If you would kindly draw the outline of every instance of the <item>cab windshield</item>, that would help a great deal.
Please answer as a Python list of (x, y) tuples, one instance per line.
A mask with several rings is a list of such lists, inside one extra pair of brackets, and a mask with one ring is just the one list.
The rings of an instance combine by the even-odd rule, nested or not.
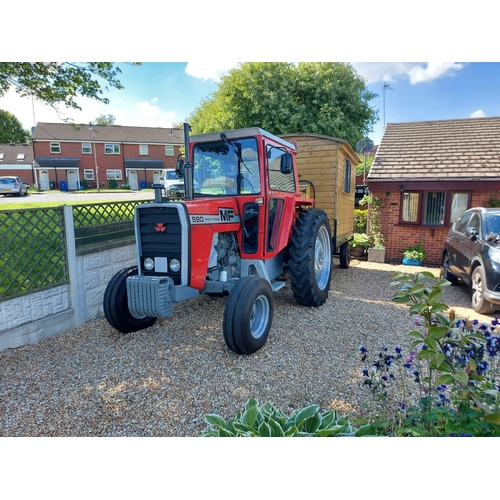
[(260, 181), (257, 148), (257, 141), (254, 137), (241, 139), (195, 144), (193, 152), (194, 178), (194, 195), (211, 195), (216, 196), (221, 195), (256, 194), (260, 192)]

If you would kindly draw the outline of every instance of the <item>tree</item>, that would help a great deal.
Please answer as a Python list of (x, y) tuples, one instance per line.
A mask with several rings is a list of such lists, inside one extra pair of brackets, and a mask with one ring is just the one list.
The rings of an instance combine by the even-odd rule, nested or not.
[(94, 123), (97, 125), (113, 125), (116, 119), (114, 115), (110, 114), (105, 115), (101, 114), (100, 116), (96, 118)]
[(27, 143), (30, 139), (30, 133), (26, 130), (24, 130), (21, 123), (14, 115), (9, 112), (4, 110), (0, 110), (0, 143), (9, 143), (20, 144)]
[(69, 108), (82, 109), (75, 100), (76, 96), (88, 97), (107, 104), (110, 100), (102, 96), (104, 90), (108, 90), (106, 84), (117, 89), (124, 89), (117, 77), (122, 72), (114, 63), (105, 62), (72, 63), (42, 62), (0, 62), (0, 98), (12, 87), (23, 97), (33, 97), (54, 107), (61, 103)]
[(194, 110), (189, 119), (193, 132), (197, 133), (253, 126), (258, 126), (276, 135), (291, 133), (314, 133), (326, 135), (346, 140), (354, 147), (356, 142), (370, 133), (374, 124), (378, 119), (378, 112), (370, 106), (370, 101), (378, 95), (367, 90), (365, 81), (358, 75), (352, 66), (346, 63), (327, 62), (323, 63), (306, 62), (298, 63), (271, 62), (257, 63), (253, 62), (241, 64), (222, 77), (217, 90)]

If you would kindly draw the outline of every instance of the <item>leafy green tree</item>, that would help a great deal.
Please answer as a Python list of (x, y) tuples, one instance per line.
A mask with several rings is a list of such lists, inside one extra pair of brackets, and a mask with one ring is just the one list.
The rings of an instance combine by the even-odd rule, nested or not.
[[(365, 159), (363, 155), (364, 154), (359, 154), (360, 159), (361, 157), (361, 161), (356, 167), (356, 175), (364, 174), (365, 170)], [(373, 155), (369, 156), (367, 154), (366, 159), (366, 173), (367, 175), (369, 171), (372, 164), (374, 160), (374, 156)]]
[(297, 64), (281, 62), (252, 62), (241, 64), (222, 77), (217, 90), (207, 98), (194, 110), (189, 119), (194, 133), (199, 133), (252, 126), (258, 126), (276, 135), (291, 133), (313, 133), (322, 134), (346, 140), (354, 147), (357, 141), (369, 134), (378, 118), (378, 113), (370, 105), (370, 101), (377, 95), (368, 91), (365, 82), (356, 72), (352, 66), (346, 63), (324, 62), (302, 62)]
[(26, 130), (24, 130), (21, 123), (14, 115), (9, 112), (4, 110), (0, 110), (0, 143), (7, 143), (22, 144), (28, 142), (30, 139), (30, 133)]
[(61, 62), (0, 62), (0, 98), (12, 87), (23, 97), (33, 97), (54, 107), (61, 103), (70, 108), (81, 109), (75, 99), (78, 95), (89, 98), (108, 104), (109, 100), (103, 96), (104, 90), (108, 90), (108, 86), (118, 89), (124, 88), (118, 78), (122, 71), (111, 62), (91, 62), (83, 63)]
[(114, 124), (116, 119), (114, 115), (110, 114), (105, 115), (101, 114), (100, 116), (96, 118), (94, 123), (97, 125), (112, 125)]

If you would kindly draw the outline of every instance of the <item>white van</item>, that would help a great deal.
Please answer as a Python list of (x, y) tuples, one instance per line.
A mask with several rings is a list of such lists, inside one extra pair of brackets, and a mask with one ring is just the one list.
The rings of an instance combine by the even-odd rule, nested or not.
[(158, 181), (163, 185), (164, 189), (164, 193), (167, 198), (184, 198), (184, 178), (179, 178), (176, 174), (175, 169), (166, 169), (162, 170), (162, 174)]

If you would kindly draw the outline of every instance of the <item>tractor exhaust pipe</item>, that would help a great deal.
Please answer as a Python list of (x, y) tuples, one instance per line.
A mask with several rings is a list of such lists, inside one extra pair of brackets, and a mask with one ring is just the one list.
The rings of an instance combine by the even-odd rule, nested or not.
[(188, 123), (184, 123), (184, 133), (185, 161), (184, 170), (185, 200), (194, 200), (193, 174), (193, 167), (190, 161), (190, 148), (189, 133), (191, 129), (190, 125)]

